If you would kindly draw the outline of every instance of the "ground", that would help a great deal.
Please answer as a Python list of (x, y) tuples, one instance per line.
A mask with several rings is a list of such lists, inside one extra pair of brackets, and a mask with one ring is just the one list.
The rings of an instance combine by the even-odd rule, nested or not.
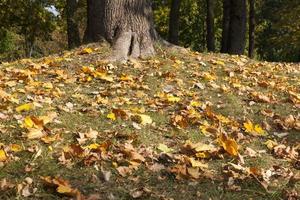
[(125, 63), (106, 63), (105, 58), (110, 53), (107, 46), (90, 45), (68, 52), (39, 59), (26, 59), (0, 64), (0, 199), (178, 199), (298, 199), (300, 192), (300, 141), (300, 64), (258, 62), (242, 56), (233, 56), (222, 54), (203, 54), (195, 52), (178, 53), (158, 48), (157, 57), (141, 60), (131, 60)]

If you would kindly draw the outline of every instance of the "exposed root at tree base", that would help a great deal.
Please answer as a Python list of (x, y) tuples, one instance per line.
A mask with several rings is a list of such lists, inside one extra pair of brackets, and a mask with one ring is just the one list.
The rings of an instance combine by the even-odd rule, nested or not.
[(159, 39), (154, 41), (149, 37), (142, 36), (130, 31), (126, 32), (124, 32), (119, 35), (116, 40), (112, 45), (112, 49), (113, 49), (111, 56), (108, 57), (107, 60), (112, 62), (117, 61), (126, 61), (131, 58), (135, 58), (133, 59), (140, 58), (145, 58), (150, 57), (155, 55), (156, 53), (154, 46), (158, 46), (162, 49), (167, 49), (170, 51), (178, 52), (182, 53), (186, 53), (189, 51), (188, 50), (184, 48), (170, 43), (162, 39)]

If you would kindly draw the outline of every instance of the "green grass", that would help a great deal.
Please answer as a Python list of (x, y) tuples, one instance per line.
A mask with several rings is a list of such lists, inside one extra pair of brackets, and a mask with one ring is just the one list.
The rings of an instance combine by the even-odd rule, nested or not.
[[(73, 51), (69, 57), (60, 60), (59, 56), (52, 56), (48, 58), (54, 60), (55, 66), (39, 69), (38, 74), (31, 77), (33, 81), (51, 82), (63, 92), (60, 96), (53, 90), (47, 90), (40, 87), (34, 88), (26, 95), (18, 89), (28, 90), (28, 80), (22, 82), (15, 79), (16, 75), (11, 71), (6, 73), (6, 78), (0, 77), (0, 89), (17, 96), (21, 104), (33, 100), (37, 101), (43, 106), (27, 112), (15, 113), (15, 108), (18, 104), (0, 99), (0, 104), (5, 105), (1, 111), (9, 118), (0, 121), (0, 142), (5, 149), (11, 144), (20, 144), (23, 148), (22, 152), (10, 152), (8, 161), (0, 165), (0, 181), (5, 179), (13, 183), (15, 188), (0, 192), (0, 199), (69, 199), (65, 195), (59, 194), (52, 188), (46, 186), (40, 178), (42, 176), (60, 177), (69, 181), (74, 188), (78, 188), (83, 195), (98, 194), (104, 199), (133, 199), (131, 191), (144, 189), (141, 199), (254, 199), (284, 199), (283, 193), (284, 189), (294, 189), (300, 192), (300, 186), (297, 182), (294, 188), (289, 188), (286, 177), (278, 177), (278, 184), (271, 183), (268, 193), (257, 180), (250, 176), (242, 180), (237, 171), (235, 183), (241, 190), (232, 190), (227, 187), (228, 177), (223, 171), (228, 163), (238, 163), (238, 159), (220, 150), (216, 156), (201, 160), (207, 163), (213, 174), (213, 178), (201, 177), (195, 180), (190, 177), (178, 180), (176, 174), (164, 169), (159, 172), (153, 172), (146, 167), (156, 162), (164, 164), (166, 168), (177, 164), (181, 166), (183, 161), (174, 159), (169, 163), (160, 160), (160, 153), (157, 149), (158, 144), (164, 144), (175, 150), (174, 155), (182, 157), (181, 147), (187, 141), (218, 144), (216, 135), (207, 136), (201, 133), (198, 125), (205, 120), (217, 129), (221, 128), (238, 141), (240, 153), (244, 156), (244, 167), (251, 167), (266, 170), (276, 165), (297, 172), (293, 167), (291, 159), (279, 158), (263, 144), (269, 139), (276, 140), (287, 145), (299, 145), (300, 137), (297, 130), (281, 130), (273, 123), (274, 119), (262, 115), (260, 110), (269, 109), (279, 116), (285, 117), (291, 114), (295, 116), (299, 115), (299, 111), (291, 101), (284, 101), (288, 98), (286, 90), (291, 90), (299, 94), (299, 78), (297, 78), (297, 66), (291, 65), (290, 68), (295, 68), (295, 72), (287, 73), (280, 69), (272, 70), (276, 64), (268, 64), (264, 67), (255, 67), (256, 61), (249, 60), (242, 66), (238, 66), (235, 61), (242, 61), (242, 57), (232, 57), (228, 55), (210, 54), (196, 54), (160, 53), (154, 58), (138, 62), (142, 67), (134, 67), (130, 64), (115, 63), (111, 75), (115, 77), (112, 83), (93, 78), (90, 82), (82, 82), (82, 66), (99, 66), (99, 62), (108, 55), (108, 47), (103, 47), (88, 55), (77, 55), (80, 50)], [(84, 164), (86, 157), (72, 157), (68, 166), (59, 160), (64, 148), (72, 144), (78, 144), (79, 133), (86, 133), (91, 129), (99, 133), (96, 139), (88, 139), (81, 147), (95, 143), (100, 144), (107, 141), (111, 142), (107, 157), (102, 158), (89, 167)], [(61, 139), (47, 145), (39, 139), (29, 140), (22, 136), (26, 129), (19, 127), (25, 116), (44, 116), (50, 111), (58, 113), (57, 119), (45, 126), (50, 130), (49, 135), (59, 134)], [(209, 106), (213, 112), (234, 119), (240, 128), (236, 131), (229, 125), (206, 116), (204, 108), (194, 109), (202, 116), (193, 124), (189, 123), (187, 128), (176, 128), (171, 122), (172, 116), (186, 113), (189, 108), (189, 104), (193, 99)], [(131, 161), (124, 154), (123, 145), (131, 141), (137, 153), (145, 152), (147, 148), (149, 154), (145, 162), (124, 179), (115, 168)], [(135, 128), (130, 117), (113, 121), (106, 117), (115, 108), (122, 109), (129, 113), (132, 108), (145, 108), (144, 114), (151, 116), (153, 125), (140, 125), (140, 129)], [(244, 132), (243, 123), (247, 119), (260, 126), (265, 121), (272, 126), (267, 137), (254, 137)], [(16, 192), (16, 185), (23, 183), (26, 177), (33, 178), (33, 184), (30, 188), (37, 188), (36, 193), (27, 198)], [(271, 93), (280, 101), (273, 103), (257, 102), (250, 106), (250, 101), (257, 101), (250, 96), (253, 90), (265, 94)], [(155, 96), (167, 87), (173, 87), (172, 94), (181, 98), (179, 103), (167, 103), (161, 98)], [(285, 91), (270, 87), (264, 88), (257, 85), (256, 81), (267, 80), (267, 73), (273, 73), (272, 80), (281, 84)], [(76, 78), (76, 82), (69, 83), (59, 79), (48, 71), (60, 69), (67, 73), (69, 78)], [(19, 61), (0, 67), (1, 73), (9, 66), (16, 69), (28, 69), (28, 63)], [(228, 75), (229, 71), (234, 71), (234, 78), (238, 80), (244, 89), (234, 88)], [(257, 151), (264, 151), (254, 158), (244, 155), (247, 146)], [(107, 183), (101, 177), (101, 166), (113, 174)], [(134, 82), (119, 82), (121, 74), (134, 76)], [(213, 83), (202, 76), (203, 72), (214, 73), (217, 78)], [(16, 86), (7, 88), (3, 84), (6, 80), (16, 80)], [(278, 138), (272, 133), (285, 131), (290, 134), (284, 138)], [(97, 97), (108, 98), (108, 103), (97, 103)], [(74, 109), (66, 110), (67, 102), (72, 102)], [(31, 61), (42, 67), (43, 59)], [(206, 88), (202, 89), (192, 86), (199, 82)], [(43, 103), (45, 98), (51, 99), (53, 104)], [(196, 56), (201, 56), (201, 61), (208, 65), (203, 67)], [(225, 92), (221, 89), (224, 84), (230, 90)], [(215, 64), (215, 61), (221, 61), (225, 64)], [(180, 60), (185, 63), (179, 64), (175, 61)], [(35, 156), (40, 149), (42, 154)], [(153, 65), (153, 60), (160, 61)], [(138, 96), (142, 91), (144, 95)]]

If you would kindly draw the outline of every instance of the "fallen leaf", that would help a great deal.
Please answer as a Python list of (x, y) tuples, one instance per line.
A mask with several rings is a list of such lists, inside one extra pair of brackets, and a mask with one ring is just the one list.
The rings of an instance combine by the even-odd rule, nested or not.
[(266, 131), (263, 130), (261, 126), (257, 124), (255, 125), (249, 120), (248, 120), (244, 123), (244, 127), (246, 132), (252, 134), (250, 135), (259, 136), (263, 136), (267, 135)]
[(107, 114), (107, 118), (112, 120), (113, 121), (117, 120), (116, 119), (116, 118), (115, 114), (111, 112), (112, 113)]
[(0, 149), (0, 162), (4, 162), (8, 159), (6, 154), (4, 150), (2, 149)]
[(33, 109), (34, 107), (35, 106), (31, 103), (29, 103), (21, 105), (16, 108), (16, 111), (20, 113), (21, 112), (25, 111), (29, 111)]
[(38, 128), (28, 128), (28, 133), (26, 135), (27, 138), (30, 139), (38, 139), (44, 137), (46, 134), (47, 133), (42, 130), (44, 129)]
[(56, 191), (61, 194), (63, 194), (67, 196), (76, 197), (77, 200), (82, 200), (84, 199), (83, 196), (78, 189), (76, 189), (72, 188), (68, 181), (65, 180), (61, 178), (54, 178), (47, 176), (45, 177), (41, 177), (42, 180), (48, 185), (54, 187), (56, 187)]
[(234, 139), (230, 138), (224, 134), (223, 133), (219, 135), (218, 140), (219, 143), (224, 149), (227, 153), (233, 156), (237, 156), (238, 154), (238, 145)]
[(170, 153), (174, 151), (173, 149), (168, 147), (167, 145), (160, 143), (157, 148), (159, 150), (163, 152), (164, 153)]
[(152, 120), (150, 116), (142, 114), (137, 114), (132, 116), (132, 120), (142, 125), (144, 125), (151, 124), (152, 122)]
[(81, 52), (79, 52), (79, 55), (89, 54), (93, 52), (93, 49), (91, 48), (84, 48), (84, 50), (83, 48)]

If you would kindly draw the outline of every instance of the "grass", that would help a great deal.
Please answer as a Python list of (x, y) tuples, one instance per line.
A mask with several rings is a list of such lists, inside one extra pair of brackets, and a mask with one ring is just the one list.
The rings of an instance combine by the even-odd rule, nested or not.
[[(269, 139), (288, 146), (296, 146), (300, 140), (299, 130), (292, 128), (283, 131), (274, 122), (274, 118), (265, 116), (260, 112), (265, 109), (271, 110), (279, 117), (283, 118), (292, 115), (299, 121), (299, 109), (295, 103), (285, 100), (290, 98), (288, 92), (293, 91), (299, 95), (299, 65), (293, 64), (261, 63), (241, 57), (218, 54), (200, 54), (192, 52), (183, 54), (159, 52), (157, 57), (125, 64), (113, 63), (114, 68), (107, 73), (115, 78), (112, 83), (95, 78), (85, 81), (89, 75), (81, 70), (82, 66), (93, 66), (104, 71), (102, 62), (109, 50), (105, 47), (101, 48), (92, 45), (93, 53), (82, 55), (80, 49), (61, 55), (35, 60), (23, 60), (0, 65), (0, 102), (3, 106), (0, 113), (6, 116), (0, 123), (0, 147), (7, 152), (8, 159), (0, 164), (0, 181), (5, 179), (13, 184), (13, 188), (0, 190), (0, 199), (68, 199), (67, 196), (46, 185), (40, 178), (45, 176), (60, 177), (69, 181), (73, 188), (77, 188), (83, 195), (97, 194), (100, 199), (132, 199), (136, 191), (140, 191), (142, 199), (284, 199), (283, 190), (295, 190), (300, 193), (299, 182), (291, 189), (288, 184), (289, 178), (279, 173), (269, 183), (269, 191), (265, 190), (260, 182), (250, 176), (245, 177), (241, 171), (226, 171), (230, 162), (264, 171), (271, 169), (276, 165), (297, 174), (297, 170), (292, 166), (297, 158), (281, 157), (268, 149), (264, 143)], [(193, 155), (185, 155), (181, 150), (184, 143), (188, 140), (194, 143), (200, 142), (218, 146), (216, 133), (209, 135), (201, 133), (199, 126), (206, 123), (218, 130), (222, 129), (238, 142), (240, 154), (244, 156), (244, 163), (220, 148), (217, 154), (201, 161), (208, 164), (211, 177), (203, 175), (197, 180), (189, 176), (177, 180), (178, 173), (170, 171), (170, 166), (189, 166), (186, 160)], [(46, 144), (40, 139), (26, 139), (27, 130), (21, 127), (25, 116), (43, 116), (50, 112), (57, 112), (58, 118), (46, 125), (50, 136), (59, 134), (61, 138)], [(104, 156), (93, 161), (91, 165), (86, 164), (91, 152), (84, 156), (78, 156), (75, 151), (66, 162), (62, 162), (62, 153), (66, 147), (76, 144), (83, 148), (92, 144), (101, 144), (105, 142), (112, 143)], [(135, 170), (123, 177), (117, 171), (118, 166), (131, 166), (133, 161), (124, 151), (124, 144), (132, 142), (134, 152), (144, 157), (146, 161), (139, 163)], [(127, 113), (138, 113), (150, 116), (152, 125), (135, 124), (129, 115), (123, 119), (118, 115), (115, 121), (108, 119), (106, 115), (114, 109), (120, 109)], [(270, 126), (267, 137), (256, 137), (246, 133), (243, 124), (248, 118), (255, 124), (262, 124), (267, 122)], [(234, 119), (238, 126), (234, 128), (231, 124), (210, 118), (202, 106), (210, 107), (214, 114)], [(14, 112), (17, 106), (29, 102), (35, 102), (39, 104), (36, 109), (20, 113)], [(272, 94), (276, 98), (276, 102), (262, 102), (252, 96), (252, 92), (258, 92), (264, 95)], [(177, 115), (184, 115), (188, 123), (186, 127), (176, 127), (171, 118)], [(164, 144), (173, 149), (169, 159), (164, 158), (157, 148), (159, 144)], [(159, 94), (164, 90), (176, 97), (180, 98), (179, 102), (169, 102)], [(85, 135), (85, 141), (78, 140), (80, 134), (88, 133), (91, 129), (98, 132), (97, 138), (90, 138)], [(194, 107), (194, 111), (201, 116), (192, 118), (190, 101), (200, 102), (202, 107)], [(147, 169), (156, 163), (164, 164), (164, 168), (157, 173)], [(101, 168), (111, 172), (111, 178), (107, 181), (103, 181)], [(13, 152), (8, 149), (11, 144), (19, 144), (23, 149), (19, 152)], [(255, 157), (250, 157), (246, 152), (246, 146), (260, 153)], [(262, 81), (277, 83), (277, 87), (268, 86), (264, 87), (260, 86)], [(26, 198), (22, 192), (25, 186), (29, 186), (31, 195)], [(289, 132), (285, 138), (278, 138), (273, 132)], [(233, 177), (235, 189), (228, 187), (229, 177)], [(41, 85), (46, 82), (51, 82), (54, 88), (48, 89)], [(120, 81), (120, 76), (131, 76), (131, 81)], [(5, 99), (1, 95), (1, 91), (5, 91), (11, 96)], [(16, 86), (6, 86), (6, 81), (13, 81)], [(26, 77), (23, 70), (36, 73)], [(28, 176), (33, 180), (32, 184), (25, 183)], [(263, 181), (263, 175), (257, 175), (259, 180)], [(16, 190), (19, 183), (20, 191)], [(200, 88), (194, 85), (203, 85)], [(15, 102), (12, 98), (20, 100)]]

